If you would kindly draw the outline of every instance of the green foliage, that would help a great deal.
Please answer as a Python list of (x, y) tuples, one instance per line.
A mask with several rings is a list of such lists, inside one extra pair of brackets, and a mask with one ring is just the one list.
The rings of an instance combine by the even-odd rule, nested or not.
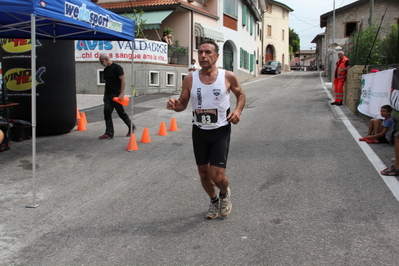
[(289, 31), (289, 36), (290, 56), (291, 60), (292, 58), (296, 52), (300, 50), (300, 40), (299, 36), (294, 30), (290, 28)]
[(145, 12), (146, 11), (141, 10), (139, 11), (135, 9), (134, 8), (132, 13), (125, 13), (123, 16), (133, 20), (135, 21), (135, 37), (138, 38), (146, 38), (146, 37), (143, 31), (143, 28), (146, 24), (146, 20), (144, 19), (142, 19), (142, 17)]
[(378, 25), (373, 25), (354, 33), (348, 40), (344, 47), (344, 49), (352, 65), (365, 65), (366, 63), (369, 65), (392, 64), (399, 63), (399, 52), (398, 29), (398, 25), (393, 24), (389, 33), (382, 39), (379, 34), (376, 39), (376, 37), (378, 30)]
[(383, 63), (386, 64), (395, 64), (399, 63), (399, 26), (398, 24), (394, 24), (391, 26), (391, 30), (383, 40), (381, 44), (381, 55), (384, 59)]
[(172, 29), (169, 27), (165, 27), (163, 30), (163, 36), (165, 36), (169, 34), (173, 34), (173, 29)]
[(175, 39), (173, 42), (173, 43), (169, 48), (174, 56), (176, 56), (178, 54), (186, 54), (188, 53), (188, 49), (187, 48), (180, 45), (179, 40)]

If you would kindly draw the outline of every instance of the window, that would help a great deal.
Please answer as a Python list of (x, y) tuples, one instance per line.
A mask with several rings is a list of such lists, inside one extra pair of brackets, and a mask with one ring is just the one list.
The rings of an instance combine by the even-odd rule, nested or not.
[(356, 32), (357, 26), (357, 22), (347, 22), (345, 25), (345, 37), (348, 37), (355, 32)]
[(173, 73), (167, 72), (166, 75), (166, 86), (175, 86), (175, 73)]
[(272, 26), (271, 25), (267, 25), (267, 36), (270, 37), (272, 36)]
[(285, 38), (285, 32), (286, 31), (282, 30), (282, 39), (284, 42)]
[(149, 71), (149, 85), (152, 86), (159, 86), (159, 72), (157, 71)]
[(285, 15), (286, 11), (284, 10), (282, 10), (282, 18), (285, 19)]
[(224, 0), (224, 9), (223, 11), (224, 13), (236, 18), (238, 17), (238, 0)]
[(97, 85), (105, 85), (104, 73), (103, 69), (97, 69)]
[(273, 9), (271, 4), (268, 4), (267, 11), (269, 14), (272, 14), (272, 9)]
[(242, 25), (245, 26), (247, 25), (247, 8), (244, 4), (242, 7)]

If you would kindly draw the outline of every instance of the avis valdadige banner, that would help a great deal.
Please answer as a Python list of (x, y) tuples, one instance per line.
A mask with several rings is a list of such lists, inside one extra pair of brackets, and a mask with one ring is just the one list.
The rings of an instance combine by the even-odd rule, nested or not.
[(131, 62), (132, 58), (132, 49), (134, 49), (134, 62), (140, 62), (168, 64), (168, 45), (164, 42), (155, 41), (143, 39), (135, 39), (134, 45), (132, 41), (119, 41), (97, 40), (79, 40), (75, 41), (75, 61), (82, 62), (98, 61), (99, 55), (103, 53), (107, 54), (113, 62)]
[(383, 71), (362, 75), (362, 86), (361, 91), (360, 102), (357, 109), (361, 113), (371, 117), (378, 118), (382, 118), (380, 115), (380, 109), (382, 105), (391, 105), (390, 98), (390, 92), (392, 85), (392, 81), (393, 73), (394, 69), (391, 69)]

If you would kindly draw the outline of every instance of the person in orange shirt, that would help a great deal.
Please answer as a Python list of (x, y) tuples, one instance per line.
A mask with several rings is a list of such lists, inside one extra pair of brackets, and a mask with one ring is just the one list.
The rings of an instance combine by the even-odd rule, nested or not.
[(336, 67), (334, 77), (334, 91), (335, 101), (330, 104), (333, 105), (342, 105), (343, 97), (343, 88), (347, 75), (347, 71), (350, 67), (349, 63), (349, 59), (345, 56), (343, 51), (339, 51), (338, 54), (338, 60), (336, 63)]

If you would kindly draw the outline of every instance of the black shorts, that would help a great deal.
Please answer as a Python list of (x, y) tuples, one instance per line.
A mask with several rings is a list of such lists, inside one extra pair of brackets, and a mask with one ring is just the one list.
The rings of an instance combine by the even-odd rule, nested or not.
[(229, 149), (230, 138), (231, 132), (231, 124), (212, 130), (202, 130), (197, 126), (193, 124), (192, 135), (194, 153), (197, 165), (205, 165), (209, 163), (210, 165), (219, 167), (226, 168)]

